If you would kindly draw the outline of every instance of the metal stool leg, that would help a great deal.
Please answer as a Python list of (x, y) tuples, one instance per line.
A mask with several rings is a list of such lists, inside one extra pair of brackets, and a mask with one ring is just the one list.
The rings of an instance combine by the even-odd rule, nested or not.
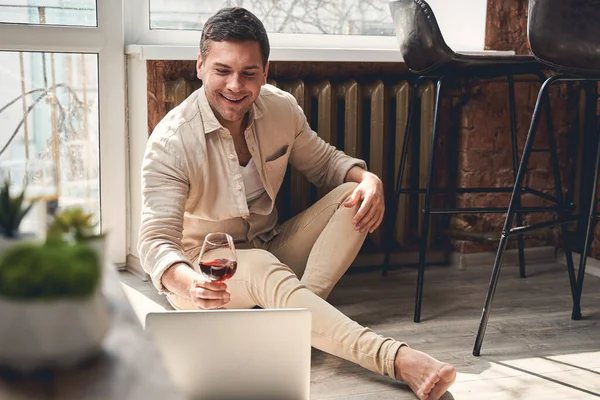
[[(515, 98), (514, 80), (513, 76), (508, 76), (509, 98), (510, 122), (511, 129), (512, 149), (513, 170), (514, 178), (516, 179), (517, 172), (519, 165), (518, 135), (517, 130), (517, 122)], [(524, 238), (523, 234), (518, 234), (517, 241), (518, 239), (518, 250), (519, 272), (521, 279), (526, 277), (524, 250)], [(522, 214), (518, 211), (516, 214), (517, 225), (522, 227), (523, 223)], [(521, 208), (520, 195), (516, 197), (517, 204), (517, 209)]]
[(385, 236), (385, 249), (384, 262), (382, 270), (382, 275), (387, 277), (387, 271), (389, 266), (392, 248), (393, 247), (395, 226), (397, 217), (402, 185), (402, 181), (405, 171), (406, 163), (413, 127), (412, 126), (417, 103), (419, 83), (421, 79), (416, 79), (412, 86), (412, 91), (410, 99), (409, 109), (403, 142), (401, 156), (398, 167), (398, 174), (396, 177), (394, 198), (394, 202), (391, 207), (392, 212), (392, 216), (391, 220), (388, 224), (387, 234)]
[[(565, 203), (562, 188), (559, 162), (557, 152), (557, 146), (554, 132), (551, 112), (549, 95), (545, 97), (544, 103), (547, 125), (548, 139), (554, 179), (554, 186), (559, 208), (563, 210), (560, 216), (562, 217), (569, 208)], [(567, 269), (571, 290), (572, 297), (575, 302), (576, 296), (576, 282), (574, 269), (574, 265), (571, 248), (569, 241), (569, 235), (568, 226), (565, 224), (561, 224), (561, 229), (563, 237), (563, 247), (565, 254), (567, 265)]]
[(420, 244), (419, 261), (417, 284), (417, 288), (414, 317), (414, 322), (420, 322), (420, 317), (423, 289), (424, 272), (425, 266), (427, 246), (427, 242), (429, 231), (429, 225), (431, 205), (431, 192), (433, 180), (433, 176), (435, 155), (435, 148), (438, 131), (441, 96), (442, 92), (444, 76), (437, 79), (436, 90), (433, 125), (428, 169), (427, 182), (425, 197), (425, 202), (422, 219)]
[(526, 141), (514, 185), (508, 210), (500, 240), (491, 276), (478, 331), (473, 351), (473, 356), (479, 356), (488, 321), (492, 303), (496, 288), (512, 224), (517, 208), (517, 197), (520, 197), (524, 178), (526, 173), (527, 167), (539, 121), (542, 103), (548, 95), (548, 88), (555, 78), (549, 78), (542, 86), (539, 92)]
[(591, 243), (591, 239), (595, 224), (596, 218), (595, 212), (596, 206), (597, 189), (599, 179), (600, 157), (600, 139), (599, 137), (597, 145), (593, 183), (586, 224), (584, 247), (583, 247), (580, 260), (577, 281), (577, 288), (573, 306), (572, 315), (572, 320), (581, 320), (581, 306), (580, 306), (587, 257)]

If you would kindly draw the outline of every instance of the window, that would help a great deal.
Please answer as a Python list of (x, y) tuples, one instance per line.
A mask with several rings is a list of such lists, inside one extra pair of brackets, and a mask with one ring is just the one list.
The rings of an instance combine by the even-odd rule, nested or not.
[(50, 164), (52, 169), (53, 178), (45, 183), (56, 187), (38, 187), (43, 192), (53, 191), (59, 207), (78, 206), (95, 215), (100, 216), (99, 176), (98, 85), (97, 54), (10, 52), (0, 52), (0, 65), (3, 72), (0, 76), (0, 85), (3, 89), (0, 99), (0, 125), (4, 128), (0, 133), (0, 169), (5, 175), (22, 176), (26, 165)]
[(32, 24), (74, 26), (97, 26), (96, 0), (0, 0), (0, 22), (5, 23)]
[[(133, 57), (145, 60), (153, 59), (166, 60), (193, 60), (197, 57), (200, 32), (206, 20), (222, 7), (238, 5), (249, 9), (262, 20), (269, 33), (271, 48), (270, 61), (281, 61), (402, 62), (387, 0), (160, 0), (128, 0), (127, 7), (129, 14), (126, 52)], [(429, 4), (434, 12), (446, 41), (451, 48), (461, 51), (483, 50), (485, 32), (486, 0), (428, 0)]]
[(150, 0), (150, 29), (168, 29), (201, 30), (206, 20), (213, 14), (221, 8), (234, 5), (240, 5), (251, 11), (263, 22), (268, 32), (275, 33), (343, 35), (393, 36), (393, 25), (387, 0), (255, 0), (245, 1), (215, 0), (198, 2), (194, 0)]
[[(107, 260), (124, 265), (128, 249), (127, 234), (127, 141), (125, 131), (125, 63), (123, 51), (123, 0), (22, 0), (0, 0), (0, 50), (0, 105), (0, 149), (8, 144), (0, 156), (0, 167), (16, 178), (32, 179), (46, 195), (54, 197), (60, 207), (75, 205), (95, 213), (102, 232), (107, 234)], [(57, 190), (50, 195), (48, 187), (52, 185), (52, 176)]]

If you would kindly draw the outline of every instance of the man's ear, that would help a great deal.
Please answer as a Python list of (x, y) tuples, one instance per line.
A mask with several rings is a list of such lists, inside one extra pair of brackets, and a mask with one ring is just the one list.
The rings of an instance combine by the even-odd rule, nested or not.
[(267, 62), (264, 69), (264, 74), (263, 85), (267, 83), (268, 72), (269, 68), (269, 61), (267, 61)]
[(198, 79), (202, 80), (202, 71), (203, 63), (201, 53), (198, 53), (197, 64), (196, 63), (197, 75)]

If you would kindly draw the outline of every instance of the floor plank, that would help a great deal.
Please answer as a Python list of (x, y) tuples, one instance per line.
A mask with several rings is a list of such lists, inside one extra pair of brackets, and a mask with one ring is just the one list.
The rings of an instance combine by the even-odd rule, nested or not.
[[(502, 271), (480, 358), (471, 355), (489, 279), (491, 265), (471, 266), (465, 271), (447, 267), (430, 267), (426, 272), (421, 324), (412, 322), (416, 275), (416, 269), (408, 268), (392, 271), (384, 279), (378, 271), (354, 270), (343, 277), (328, 300), (351, 318), (383, 335), (406, 341), (411, 346), (457, 366), (458, 372), (457, 382), (442, 399), (597, 399), (600, 395), (600, 278), (586, 275), (582, 304), (583, 320), (571, 321), (571, 298), (565, 266), (558, 263), (528, 265), (528, 279), (519, 279), (517, 268), (507, 267)], [(415, 399), (405, 385), (377, 375), (338, 358), (313, 349), (311, 377), (311, 398), (317, 400), (362, 400)], [(160, 304), (165, 305), (164, 297), (158, 295), (151, 284), (127, 273), (121, 273), (122, 282)]]

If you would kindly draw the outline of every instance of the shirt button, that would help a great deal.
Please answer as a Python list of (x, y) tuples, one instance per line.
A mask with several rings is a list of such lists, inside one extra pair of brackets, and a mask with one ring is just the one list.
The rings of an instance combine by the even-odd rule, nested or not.
[(229, 157), (232, 161), (235, 157), (234, 154), (229, 154)]
[(241, 190), (242, 188), (243, 187), (239, 184), (236, 186), (237, 190)]

